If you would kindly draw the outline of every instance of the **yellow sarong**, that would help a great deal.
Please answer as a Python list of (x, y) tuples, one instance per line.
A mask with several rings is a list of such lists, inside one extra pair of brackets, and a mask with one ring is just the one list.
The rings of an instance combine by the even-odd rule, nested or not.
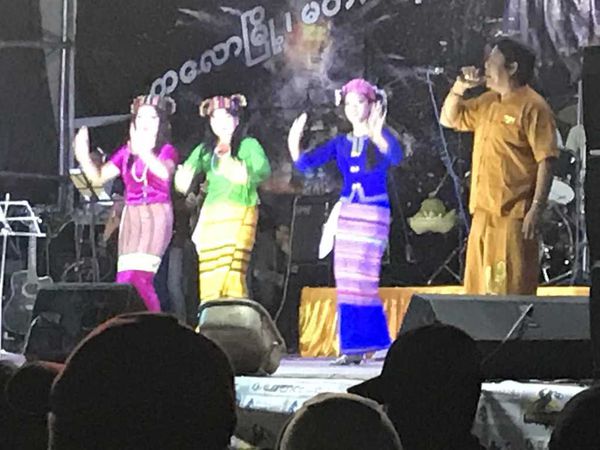
[(538, 239), (528, 240), (524, 238), (522, 231), (523, 220), (509, 217), (502, 217), (493, 215), (479, 209), (474, 212), (467, 248), (465, 275), (465, 293), (485, 295), (489, 294), (504, 295), (535, 295), (538, 284), (539, 270), (539, 244)]
[(246, 279), (246, 274), (255, 238), (258, 211), (256, 206), (251, 207), (222, 203), (204, 205), (201, 211), (198, 223), (194, 231), (192, 238), (197, 250), (199, 261), (200, 302), (225, 298), (247, 298), (248, 294)]

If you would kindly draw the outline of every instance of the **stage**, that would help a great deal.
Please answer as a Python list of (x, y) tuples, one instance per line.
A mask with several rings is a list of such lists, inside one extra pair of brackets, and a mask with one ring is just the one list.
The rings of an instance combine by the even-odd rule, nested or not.
[[(239, 412), (238, 436), (256, 446), (269, 448), (276, 439), (280, 428), (288, 417), (308, 399), (321, 392), (345, 392), (347, 388), (379, 374), (382, 366), (382, 360), (368, 362), (357, 366), (331, 366), (332, 358), (288, 358), (283, 360), (278, 370), (271, 376), (259, 377), (249, 376), (236, 378), (236, 389)], [(485, 447), (491, 449), (545, 449), (551, 434), (551, 426), (556, 416), (571, 397), (587, 387), (590, 383), (570, 380), (550, 382), (503, 380), (505, 381), (483, 383), (483, 388), (474, 428), (475, 432)]]
[[(299, 346), (300, 354), (305, 357), (330, 357), (339, 355), (339, 347), (337, 329), (337, 314), (335, 288), (321, 287), (304, 287), (301, 293), (298, 324), (299, 328)], [(464, 296), (464, 287), (459, 285), (443, 286), (385, 287), (379, 289), (380, 298), (382, 299), (388, 323), (388, 329), (391, 339), (395, 339), (399, 330), (413, 294), (442, 294), (456, 296)], [(537, 296), (572, 297), (589, 297), (589, 286), (540, 286), (537, 292)]]

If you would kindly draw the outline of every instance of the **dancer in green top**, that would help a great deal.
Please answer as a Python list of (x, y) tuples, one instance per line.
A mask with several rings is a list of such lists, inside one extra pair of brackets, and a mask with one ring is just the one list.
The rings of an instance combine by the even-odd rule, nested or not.
[(199, 258), (200, 301), (213, 300), (223, 298), (247, 298), (246, 273), (254, 241), (258, 216), (258, 196), (257, 189), (260, 183), (269, 177), (271, 169), (263, 148), (256, 139), (242, 135), (242, 129), (239, 125), (241, 109), (246, 106), (245, 96), (237, 94), (230, 97), (218, 96), (205, 100), (200, 106), (200, 116), (209, 118), (213, 135), (205, 142), (198, 145), (177, 172), (175, 178), (176, 189), (183, 193), (187, 192), (194, 176), (199, 172), (206, 174), (207, 192), (197, 225), (192, 236)]

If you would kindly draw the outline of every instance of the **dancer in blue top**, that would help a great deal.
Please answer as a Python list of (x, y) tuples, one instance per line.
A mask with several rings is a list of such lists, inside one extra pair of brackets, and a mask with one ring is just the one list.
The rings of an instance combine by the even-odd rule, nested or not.
[(354, 79), (346, 84), (337, 94), (338, 104), (343, 102), (345, 115), (352, 125), (352, 133), (337, 136), (311, 151), (300, 153), (300, 142), (307, 117), (305, 113), (298, 117), (291, 127), (288, 138), (289, 151), (298, 169), (304, 171), (320, 166), (332, 160), (336, 161), (344, 181), (340, 199), (327, 223), (334, 223), (334, 272), (336, 281), (341, 357), (337, 363), (360, 362), (365, 353), (387, 348), (391, 342), (383, 306), (378, 294), (381, 259), (387, 243), (390, 224), (390, 207), (387, 189), (387, 172), (390, 167), (399, 163), (403, 157), (403, 151), (397, 139), (384, 127), (386, 114), (386, 94), (363, 79)]

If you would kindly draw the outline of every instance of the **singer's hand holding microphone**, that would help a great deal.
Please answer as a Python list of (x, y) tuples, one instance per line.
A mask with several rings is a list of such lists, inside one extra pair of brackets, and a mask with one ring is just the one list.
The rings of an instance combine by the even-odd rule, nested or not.
[(461, 68), (461, 74), (457, 78), (451, 90), (451, 92), (459, 96), (463, 96), (466, 91), (473, 88), (485, 84), (485, 78), (477, 67), (473, 66), (468, 66)]

